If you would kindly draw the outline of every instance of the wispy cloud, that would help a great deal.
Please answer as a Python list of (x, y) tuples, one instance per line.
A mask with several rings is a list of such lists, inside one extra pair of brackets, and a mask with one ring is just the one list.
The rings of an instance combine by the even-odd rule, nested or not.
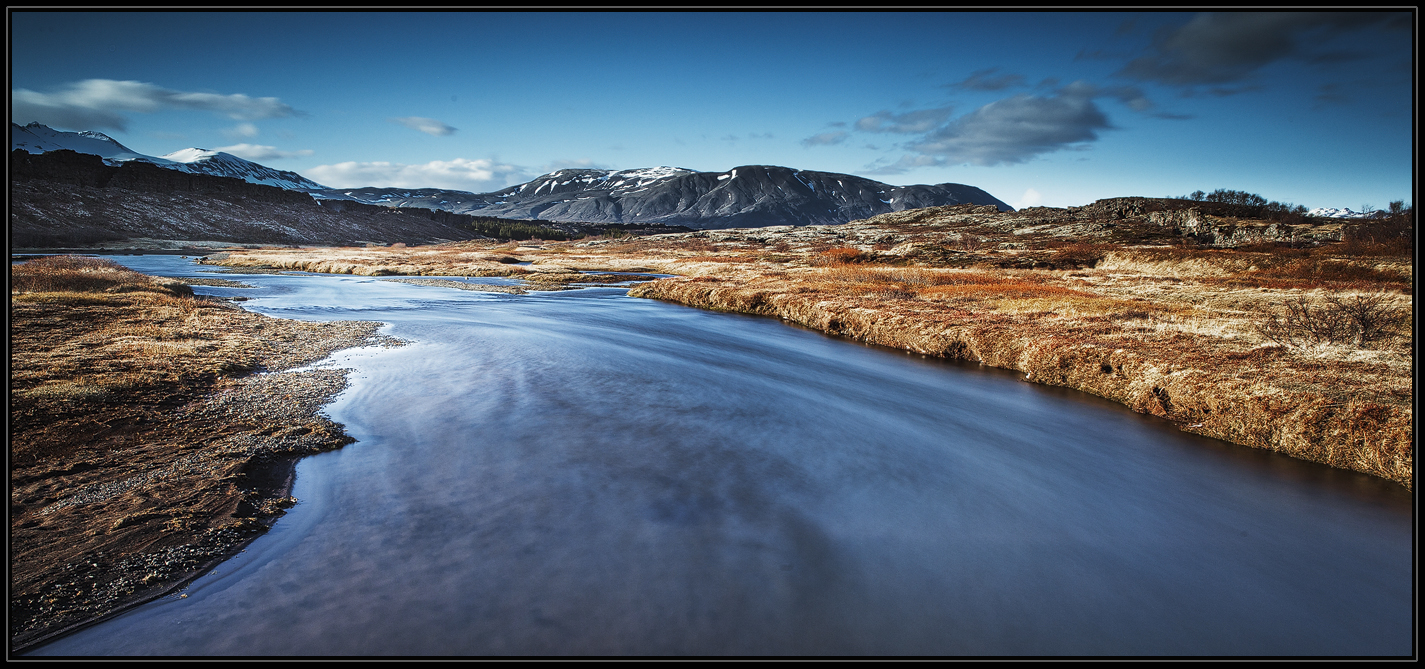
[(399, 117), (389, 119), (390, 121), (421, 132), (435, 136), (447, 136), (455, 133), (457, 129), (439, 120), (422, 117)]
[(231, 138), (253, 138), (260, 134), (258, 127), (251, 123), (241, 123), (233, 127), (223, 130), (223, 134)]
[(980, 91), (996, 91), (1024, 85), (1025, 78), (1018, 74), (995, 74), (1000, 69), (996, 67), (976, 71), (964, 80), (946, 86), (953, 89)]
[(890, 175), (901, 174), (920, 167), (946, 164), (945, 159), (927, 155), (904, 155), (894, 163), (883, 160), (876, 161), (866, 167), (866, 173), (877, 175)]
[(1320, 12), (1230, 12), (1199, 14), (1182, 27), (1161, 33), (1154, 41), (1147, 54), (1129, 61), (1117, 74), (1125, 77), (1175, 86), (1216, 86), (1216, 91), (1230, 95), (1252, 89), (1226, 86), (1243, 82), (1269, 64), (1290, 58), (1322, 64), (1356, 57), (1354, 52), (1322, 51), (1321, 43), (1346, 31), (1373, 25), (1394, 25), (1398, 15), (1408, 17), (1408, 13)]
[(565, 159), (552, 161), (540, 167), (539, 170), (541, 174), (545, 174), (564, 169), (594, 169), (605, 170), (614, 169), (610, 166), (587, 159)]
[(808, 147), (834, 145), (842, 143), (849, 137), (849, 132), (839, 130), (820, 133), (801, 140), (801, 144)]
[(68, 84), (53, 92), (43, 93), (25, 89), (12, 90), (12, 115), (16, 122), (38, 121), (55, 127), (79, 130), (102, 129), (127, 130), (126, 113), (149, 113), (176, 109), (208, 111), (241, 121), (293, 116), (301, 113), (274, 97), (253, 98), (242, 94), (223, 95), (212, 93), (178, 91), (143, 82), (102, 79), (91, 79)]
[(526, 168), (514, 165), (503, 164), (487, 159), (470, 160), (458, 158), (448, 161), (433, 161), (423, 164), (405, 164), (386, 162), (347, 162), (319, 166), (304, 170), (305, 175), (322, 183), (340, 188), (370, 186), (387, 186), (417, 188), (430, 187), (477, 192), (498, 190), (510, 184), (528, 180), (531, 176)]
[(939, 108), (916, 110), (897, 114), (884, 110), (858, 120), (855, 125), (857, 130), (868, 132), (884, 132), (910, 134), (927, 132), (944, 122), (952, 113), (953, 107), (948, 106)]
[(282, 151), (273, 146), (243, 143), (230, 146), (218, 147), (214, 150), (228, 153), (248, 160), (257, 161), (273, 160), (296, 157), (311, 156), (314, 152), (308, 149), (293, 151)]

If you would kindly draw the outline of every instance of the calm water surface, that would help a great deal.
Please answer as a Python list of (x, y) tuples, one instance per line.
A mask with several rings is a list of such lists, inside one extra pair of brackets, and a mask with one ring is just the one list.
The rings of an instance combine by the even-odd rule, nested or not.
[[(1090, 396), (1025, 383), (1009, 372), (936, 361), (834, 339), (767, 319), (716, 313), (628, 297), (617, 287), (518, 296), (406, 285), (358, 276), (237, 276), (255, 289), (198, 288), (201, 293), (249, 295), (248, 309), (289, 319), (379, 319), (411, 346), (339, 353), (336, 364), (354, 369), (351, 386), (327, 411), (360, 442), (300, 462), (293, 509), (244, 553), (186, 588), (187, 599), (166, 598), (37, 650), (36, 655), (932, 654), (936, 655), (1129, 654), (1409, 655), (1412, 651), (1413, 520), (1410, 494), (1390, 483), (1177, 432), (1167, 423)], [(155, 275), (200, 275), (205, 270), (173, 255), (114, 258)]]

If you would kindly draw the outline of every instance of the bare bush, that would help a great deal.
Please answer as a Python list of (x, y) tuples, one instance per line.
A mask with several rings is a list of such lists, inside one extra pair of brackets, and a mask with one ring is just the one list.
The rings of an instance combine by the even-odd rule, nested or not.
[(854, 247), (835, 247), (823, 251), (812, 259), (812, 264), (818, 266), (833, 266), (867, 262), (873, 259), (873, 254), (867, 254)]
[(1058, 247), (1054, 252), (1053, 259), (1057, 265), (1075, 267), (1094, 267), (1104, 256), (1108, 251), (1113, 249), (1112, 245), (1077, 242)]
[(1324, 304), (1316, 304), (1304, 297), (1286, 302), (1284, 313), (1268, 312), (1257, 325), (1257, 333), (1276, 344), (1299, 347), (1314, 344), (1353, 344), (1357, 347), (1395, 335), (1398, 324), (1404, 316), (1401, 310), (1391, 305), (1388, 292), (1377, 292), (1350, 296), (1332, 295), (1327, 297)]
[(1404, 317), (1403, 311), (1390, 303), (1389, 293), (1376, 292), (1345, 297), (1338, 295), (1333, 295), (1326, 298), (1327, 303), (1349, 322), (1354, 335), (1354, 343), (1358, 346), (1362, 346), (1367, 342), (1383, 339), (1394, 335), (1398, 325)]

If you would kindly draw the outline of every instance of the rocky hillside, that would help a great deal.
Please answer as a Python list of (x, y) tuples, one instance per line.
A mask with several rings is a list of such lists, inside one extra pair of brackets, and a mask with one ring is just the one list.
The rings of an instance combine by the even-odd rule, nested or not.
[(925, 207), (964, 204), (993, 205), (1002, 212), (1012, 210), (1008, 205), (975, 187), (958, 184), (895, 186), (851, 175), (755, 165), (738, 167), (722, 174), (667, 167), (619, 171), (572, 169), (557, 171), (524, 184), (485, 194), (433, 189), (364, 188), (317, 191), (315, 195), (399, 207), (419, 207), (505, 218), (628, 224), (663, 224), (709, 229), (787, 225), (822, 225), (843, 223), (885, 213)]

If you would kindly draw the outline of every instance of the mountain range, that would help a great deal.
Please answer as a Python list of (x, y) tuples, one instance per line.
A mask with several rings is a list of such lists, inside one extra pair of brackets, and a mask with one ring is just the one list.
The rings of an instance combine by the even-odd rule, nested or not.
[(156, 157), (139, 154), (100, 132), (61, 132), (35, 122), (23, 127), (12, 123), (12, 149), (37, 154), (63, 149), (100, 156), (109, 166), (138, 161), (189, 173), (240, 178), (248, 182), (304, 192), (319, 200), (348, 200), (391, 207), (409, 207), (499, 218), (605, 224), (678, 225), (701, 229), (785, 225), (839, 224), (889, 212), (932, 206), (963, 204), (993, 205), (1005, 212), (1012, 208), (979, 188), (960, 184), (896, 186), (852, 175), (759, 165), (741, 166), (725, 172), (702, 172), (673, 166), (626, 170), (565, 169), (488, 194), (430, 188), (419, 189), (378, 187), (332, 189), (292, 172), (280, 171), (223, 152), (191, 148)]
[(1388, 216), (1388, 212), (1378, 210), (1367, 213), (1354, 211), (1349, 208), (1316, 208), (1308, 211), (1307, 216), (1323, 218), (1345, 218), (1349, 219), (1370, 218), (1383, 218)]

